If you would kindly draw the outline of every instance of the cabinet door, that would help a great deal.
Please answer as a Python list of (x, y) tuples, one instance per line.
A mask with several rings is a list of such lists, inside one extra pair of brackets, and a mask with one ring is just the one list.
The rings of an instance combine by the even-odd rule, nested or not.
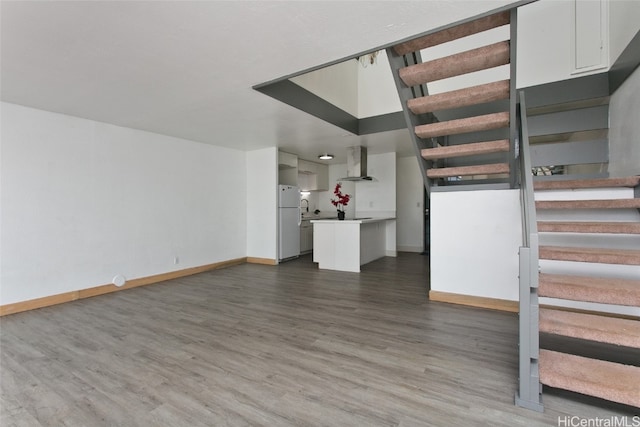
[(318, 165), (316, 177), (316, 188), (321, 191), (325, 191), (329, 190), (328, 167), (327, 165)]
[(590, 1), (574, 0), (574, 18), (573, 45), (574, 55), (573, 72), (576, 73), (604, 67), (608, 64), (608, 2), (604, 0), (594, 0)]
[(298, 160), (297, 156), (289, 153), (278, 151), (278, 160), (279, 168), (281, 169), (294, 168), (298, 168)]

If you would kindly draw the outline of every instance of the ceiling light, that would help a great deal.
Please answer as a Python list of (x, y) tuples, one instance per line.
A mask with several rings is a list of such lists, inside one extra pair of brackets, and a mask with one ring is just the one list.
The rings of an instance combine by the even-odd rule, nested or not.
[(325, 153), (325, 154), (319, 156), (317, 157), (321, 160), (330, 160), (334, 158), (334, 155)]

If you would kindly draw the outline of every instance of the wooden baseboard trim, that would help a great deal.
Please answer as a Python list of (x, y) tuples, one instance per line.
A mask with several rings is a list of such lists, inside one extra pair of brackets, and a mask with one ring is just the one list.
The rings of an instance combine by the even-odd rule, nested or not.
[(132, 288), (136, 287), (143, 286), (213, 270), (241, 264), (247, 262), (247, 258), (243, 257), (219, 262), (150, 276), (129, 280), (122, 286), (118, 287), (112, 284), (108, 284), (49, 296), (0, 306), (0, 317), (3, 316), (64, 303)]
[(449, 303), (476, 307), (509, 312), (519, 312), (519, 305), (518, 301), (513, 301), (494, 298), (483, 297), (436, 291), (431, 290), (429, 293), (429, 299), (433, 301)]
[(263, 258), (255, 257), (247, 257), (246, 262), (249, 263), (267, 265), (277, 265), (278, 263), (276, 259)]

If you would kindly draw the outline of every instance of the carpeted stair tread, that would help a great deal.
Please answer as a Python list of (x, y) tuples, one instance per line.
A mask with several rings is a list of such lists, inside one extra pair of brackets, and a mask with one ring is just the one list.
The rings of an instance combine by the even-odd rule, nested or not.
[(632, 406), (640, 407), (640, 367), (625, 365), (546, 350), (540, 350), (539, 361), (539, 373), (541, 383), (553, 387), (572, 391)]
[(427, 170), (427, 176), (432, 179), (449, 177), (454, 176), (488, 175), (496, 174), (509, 173), (509, 165), (506, 163), (500, 163), (496, 164), (479, 165), (444, 168), (436, 168)]
[(550, 221), (538, 221), (538, 232), (559, 232), (582, 233), (594, 233), (617, 234), (640, 234), (640, 222), (572, 222)]
[(425, 149), (421, 151), (422, 157), (427, 160), (475, 155), (479, 155), (500, 152), (508, 152), (510, 147), (508, 138), (504, 140), (500, 140), (463, 144)]
[(539, 286), (538, 291), (540, 296), (577, 301), (593, 302), (607, 304), (614, 304), (628, 306), (640, 306), (640, 280), (636, 280), (612, 278), (587, 277), (583, 276), (550, 274), (541, 274), (539, 276)]
[(501, 128), (509, 126), (509, 112), (500, 112), (479, 116), (421, 125), (415, 127), (415, 132), (418, 137), (423, 138), (427, 138), (472, 132), (484, 131), (487, 130)]
[(509, 98), (510, 88), (509, 80), (505, 80), (485, 84), (442, 93), (411, 99), (407, 101), (408, 108), (415, 114), (424, 114), (430, 112), (486, 103)]
[(591, 179), (571, 180), (547, 181), (538, 181), (534, 182), (534, 190), (572, 189), (595, 188), (620, 187), (630, 187), (632, 188), (640, 185), (640, 176), (630, 176), (632, 177), (612, 178)]
[(546, 333), (593, 341), (629, 347), (640, 348), (640, 321), (599, 315), (579, 313), (545, 308), (539, 310), (539, 330)]
[(403, 55), (464, 37), (494, 28), (505, 25), (510, 23), (510, 12), (506, 11), (497, 14), (491, 15), (436, 32), (405, 42), (398, 44), (393, 48), (398, 55)]
[(399, 70), (399, 76), (404, 83), (409, 87), (419, 85), (438, 80), (508, 64), (510, 56), (510, 45), (509, 41), (504, 41), (478, 48), (441, 58), (409, 66)]
[(629, 199), (615, 199), (593, 200), (570, 200), (536, 201), (535, 204), (537, 209), (615, 209), (636, 208), (640, 208), (640, 198), (631, 198)]
[(540, 259), (569, 261), (598, 263), (630, 265), (640, 265), (640, 250), (599, 248), (564, 247), (556, 246), (539, 246), (539, 255)]

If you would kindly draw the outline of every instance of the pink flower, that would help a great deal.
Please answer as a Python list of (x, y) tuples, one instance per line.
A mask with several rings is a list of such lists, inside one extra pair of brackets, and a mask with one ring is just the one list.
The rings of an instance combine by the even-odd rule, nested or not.
[(346, 194), (342, 194), (341, 189), (342, 186), (341, 183), (337, 183), (335, 187), (333, 192), (337, 199), (331, 199), (331, 203), (336, 206), (338, 211), (344, 211), (344, 209), (350, 201), (350, 195)]

